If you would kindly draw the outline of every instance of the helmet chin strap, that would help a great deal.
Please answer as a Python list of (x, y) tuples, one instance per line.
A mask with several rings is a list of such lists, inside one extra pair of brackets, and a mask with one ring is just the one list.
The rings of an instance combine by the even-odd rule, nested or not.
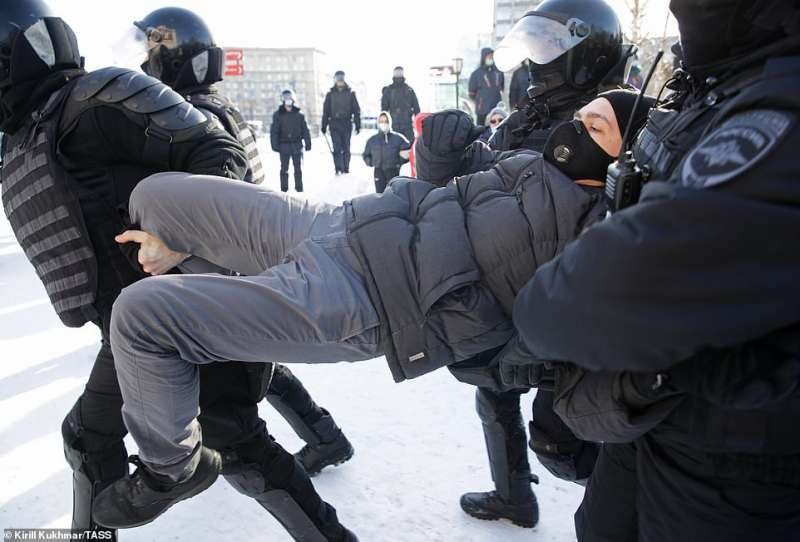
[(571, 112), (575, 108), (575, 104), (585, 97), (596, 93), (596, 89), (584, 90), (575, 89), (568, 84), (563, 74), (563, 62), (557, 62), (546, 66), (542, 66), (531, 63), (529, 69), (532, 82), (527, 91), (529, 100), (524, 110), (528, 123), (514, 130), (515, 135), (526, 135), (535, 129), (546, 124), (553, 116), (557, 116), (565, 111)]

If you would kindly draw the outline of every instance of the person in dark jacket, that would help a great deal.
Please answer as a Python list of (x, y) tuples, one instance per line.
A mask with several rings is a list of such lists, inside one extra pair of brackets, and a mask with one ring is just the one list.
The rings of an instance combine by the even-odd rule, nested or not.
[(487, 114), (501, 102), (505, 83), (504, 74), (494, 64), (493, 49), (484, 47), (481, 51), (479, 67), (471, 73), (468, 85), (468, 94), (475, 104), (475, 111), (478, 125), (483, 125)]
[(530, 85), (530, 59), (525, 59), (522, 63), (513, 73), (509, 89), (509, 106), (511, 110), (520, 109), (524, 109), (528, 102), (528, 88)]
[(382, 88), (381, 109), (391, 114), (393, 130), (401, 134), (411, 143), (414, 139), (413, 120), (420, 111), (419, 103), (414, 90), (405, 82), (404, 71), (401, 66), (396, 66), (393, 71), (392, 84)]
[(327, 94), (324, 101), (321, 131), (324, 136), (329, 126), (331, 131), (332, 149), (335, 171), (337, 175), (349, 172), (349, 168), (351, 156), (350, 149), (350, 139), (353, 128), (358, 135), (361, 127), (360, 107), (354, 91), (346, 84), (344, 72), (340, 70), (335, 73), (334, 85)]
[[(575, 158), (555, 166), (535, 152), (493, 153), (479, 143), (474, 149), (474, 168), (489, 170), (467, 175), (439, 189), (430, 183), (406, 178), (395, 179), (383, 194), (358, 197), (338, 207), (300, 202), (255, 186), (232, 183), (212, 177), (177, 173), (154, 176), (140, 183), (131, 199), (132, 218), (148, 232), (127, 232), (143, 243), (140, 253), (154, 275), (187, 260), (187, 253), (238, 272), (243, 276), (195, 275), (154, 277), (140, 287), (128, 288), (113, 309), (112, 341), (125, 400), (123, 415), (140, 448), (143, 466), (139, 474), (104, 491), (98, 520), (118, 527), (151, 520), (170, 505), (207, 487), (217, 475), (212, 450), (201, 446), (201, 433), (194, 419), (194, 363), (224, 357), (233, 350), (242, 361), (263, 355), (282, 362), (318, 363), (344, 360), (359, 361), (385, 354), (395, 380), (409, 379), (505, 345), (510, 335), (510, 312), (517, 289), (523, 286), (539, 264), (551, 258), (580, 231), (605, 215), (606, 207), (597, 183), (600, 156), (608, 164), (619, 150), (620, 130), (590, 128), (582, 122), (566, 124), (552, 142), (551, 157), (566, 155)], [(171, 481), (172, 489), (157, 505), (141, 507), (125, 497), (139, 476), (158, 476)], [(453, 111), (453, 123), (466, 123), (466, 133), (477, 133), (467, 113)], [(191, 202), (176, 202), (185, 185), (197, 187)], [(153, 329), (155, 315), (163, 324), (145, 338), (135, 330)], [(558, 169), (562, 164), (578, 177), (574, 182)], [(597, 105), (613, 117), (613, 108), (600, 99)], [(155, 380), (146, 375), (167, 372), (172, 376)], [(127, 392), (135, 389), (148, 390), (146, 397)], [(187, 220), (196, 214), (205, 224)], [(236, 242), (217, 243), (219, 236)], [(568, 145), (570, 152), (554, 151)], [(585, 122), (595, 121), (586, 111)], [(504, 235), (496, 235), (501, 222)], [(592, 168), (578, 167), (583, 160)]]
[(502, 370), (512, 381), (518, 369), (531, 375), (546, 359), (570, 380), (556, 392), (565, 399), (558, 412), (579, 435), (605, 442), (575, 521), (579, 541), (666, 541), (797, 540), (800, 529), (800, 377), (800, 283), (800, 253), (792, 248), (800, 223), (800, 165), (796, 154), (800, 141), (800, 10), (796, 3), (673, 0), (670, 5), (680, 28), (683, 65), (667, 108), (654, 113), (632, 151), (640, 168), (649, 172), (640, 199), (586, 232), (558, 258), (541, 267), (516, 299), (514, 315), (520, 353)]
[(374, 168), (374, 177), (376, 192), (381, 194), (390, 180), (399, 175), (402, 164), (408, 161), (408, 155), (411, 146), (409, 142), (403, 135), (392, 130), (392, 118), (388, 111), (382, 111), (378, 118), (378, 134), (370, 137), (363, 152), (363, 159), (368, 166)]
[(290, 88), (281, 93), (281, 105), (273, 115), (270, 133), (272, 151), (280, 153), (280, 180), (282, 192), (288, 192), (288, 175), (289, 159), (293, 162), (295, 191), (303, 192), (302, 169), (303, 147), (307, 151), (311, 151), (311, 138), (305, 118), (299, 107), (297, 107), (294, 93)]
[[(48, 292), (52, 305), (65, 325), (76, 328), (90, 322), (100, 328), (102, 343), (85, 389), (61, 425), (65, 456), (73, 472), (72, 528), (77, 531), (101, 531), (94, 517), (97, 492), (128, 473), (128, 458), (123, 440), (127, 432), (120, 411), (122, 403), (109, 336), (112, 304), (122, 289), (147, 275), (136, 259), (136, 251), (112, 240), (128, 226), (128, 195), (142, 178), (159, 171), (180, 170), (219, 175), (239, 183), (250, 167), (242, 144), (162, 82), (139, 72), (111, 67), (86, 74), (73, 31), (40, 0), (9, 0), (0, 5), (0, 46), (6, 53), (0, 84), (0, 129), (4, 133), (2, 199), (10, 225)], [(261, 493), (278, 493), (285, 499), (284, 487), (295, 486), (304, 496), (302, 504), (314, 524), (334, 540), (347, 540), (332, 508), (321, 500), (292, 455), (271, 440), (255, 408), (270, 381), (271, 371), (264, 371), (265, 364), (234, 365), (225, 378), (214, 379), (212, 366), (201, 371), (200, 418), (210, 437), (227, 454), (226, 475), (237, 490), (243, 487), (236, 474), (252, 474), (254, 464), (280, 476), (263, 475)], [(86, 535), (95, 539), (116, 539), (115, 532)], [(290, 529), (297, 528), (296, 519), (288, 516)]]

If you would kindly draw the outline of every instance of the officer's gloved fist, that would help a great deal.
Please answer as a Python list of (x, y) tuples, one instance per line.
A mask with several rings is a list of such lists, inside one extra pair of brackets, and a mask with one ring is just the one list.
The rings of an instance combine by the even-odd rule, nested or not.
[(434, 154), (442, 156), (457, 152), (463, 152), (465, 148), (479, 137), (484, 128), (476, 127), (470, 115), (460, 110), (447, 110), (435, 113), (424, 119), (422, 125), (422, 133), (423, 145)]
[(480, 134), (482, 130), (475, 126), (470, 116), (464, 112), (456, 110), (448, 110), (431, 115), (424, 119), (422, 125), (422, 133), (415, 147), (417, 177), (436, 184), (444, 185), (454, 177), (462, 174), (462, 162), (465, 150)]

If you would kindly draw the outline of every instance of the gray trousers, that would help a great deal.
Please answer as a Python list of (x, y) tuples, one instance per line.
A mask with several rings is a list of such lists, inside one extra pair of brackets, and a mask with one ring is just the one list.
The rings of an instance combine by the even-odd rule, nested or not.
[(257, 186), (216, 177), (163, 172), (141, 181), (129, 199), (131, 217), (142, 229), (161, 238), (171, 249), (192, 254), (185, 267), (193, 272), (205, 269), (231, 270), (246, 276), (216, 274), (172, 275), (147, 278), (125, 288), (114, 304), (111, 325), (111, 342), (124, 404), (121, 412), (127, 428), (138, 445), (141, 459), (154, 471), (178, 479), (193, 471), (202, 437), (197, 419), (199, 390), (197, 365), (234, 359), (246, 362), (316, 363), (367, 360), (381, 355), (378, 338), (379, 318), (371, 302), (359, 264), (348, 242), (344, 208), (306, 202)]

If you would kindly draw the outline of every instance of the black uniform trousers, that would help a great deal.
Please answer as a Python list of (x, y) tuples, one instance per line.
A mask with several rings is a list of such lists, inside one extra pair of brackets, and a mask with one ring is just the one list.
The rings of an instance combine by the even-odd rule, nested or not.
[(350, 144), (352, 129), (352, 123), (348, 120), (341, 120), (333, 119), (330, 125), (330, 131), (332, 143), (334, 164), (337, 172), (349, 172), (350, 158), (351, 160)]
[(291, 158), (293, 167), (295, 191), (299, 192), (303, 192), (302, 167), (302, 160), (303, 156), (302, 151), (291, 152), (293, 153), (280, 152), (280, 174), (281, 192), (288, 192), (288, 176), (289, 162)]
[(800, 455), (756, 455), (736, 453), (710, 453), (690, 447), (671, 438), (667, 431), (657, 430), (629, 444), (604, 444), (575, 519), (577, 538), (581, 542), (667, 542), (800, 541)]
[(376, 193), (383, 193), (389, 181), (398, 176), (400, 171), (400, 166), (386, 169), (380, 168), (374, 168), (374, 178)]

